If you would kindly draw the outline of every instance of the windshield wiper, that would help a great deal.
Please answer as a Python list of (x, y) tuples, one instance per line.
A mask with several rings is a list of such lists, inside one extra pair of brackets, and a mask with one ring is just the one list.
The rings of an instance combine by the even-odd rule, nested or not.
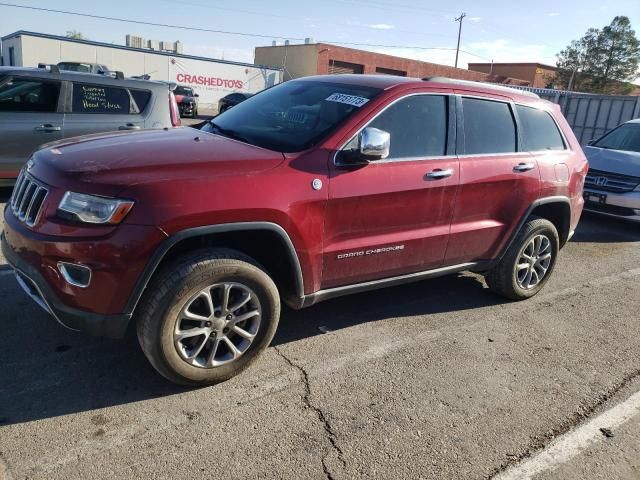
[(247, 139), (236, 132), (234, 130), (221, 127), (212, 120), (210, 120), (209, 123), (215, 130), (218, 133), (229, 138), (240, 141), (246, 143), (250, 143)]

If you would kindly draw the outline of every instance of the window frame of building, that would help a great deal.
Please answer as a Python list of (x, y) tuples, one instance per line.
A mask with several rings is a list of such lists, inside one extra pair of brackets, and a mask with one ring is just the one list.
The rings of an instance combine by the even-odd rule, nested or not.
[[(346, 74), (364, 74), (365, 65), (355, 63), (332, 59), (328, 61), (327, 73), (331, 75)], [(334, 71), (337, 65), (339, 65), (338, 68), (342, 68), (344, 70), (350, 70), (348, 71)], [(358, 67), (352, 69), (348, 67)]]
[(408, 76), (406, 71), (388, 68), (382, 67), (376, 67), (375, 69), (375, 73), (378, 74), (385, 75), (400, 76), (404, 77)]
[[(521, 135), (520, 125), (519, 125), (514, 102), (507, 99), (501, 99), (469, 94), (461, 94), (456, 96), (458, 100), (457, 102), (458, 118), (458, 146), (457, 150), (459, 155), (464, 156), (491, 156), (514, 155), (520, 153)], [(479, 101), (491, 102), (506, 105), (511, 118), (514, 129), (514, 147), (512, 151), (499, 151), (476, 153), (478, 152), (469, 153), (467, 150), (467, 132), (465, 126), (464, 99)]]
[[(382, 163), (412, 161), (430, 161), (449, 157), (456, 156), (457, 108), (455, 96), (452, 92), (416, 92), (403, 95), (392, 100), (379, 110), (362, 125), (358, 129), (355, 134), (351, 135), (347, 141), (343, 143), (334, 156), (333, 161), (336, 166), (347, 166), (352, 164), (352, 162), (340, 161), (340, 153), (345, 152), (351, 149), (350, 144), (358, 141), (360, 135), (364, 129), (369, 127), (374, 121), (392, 106), (408, 98), (416, 96), (437, 96), (444, 97), (446, 109), (445, 146), (445, 151), (444, 155), (390, 158), (374, 161), (374, 163)], [(393, 135), (390, 141), (393, 142)]]

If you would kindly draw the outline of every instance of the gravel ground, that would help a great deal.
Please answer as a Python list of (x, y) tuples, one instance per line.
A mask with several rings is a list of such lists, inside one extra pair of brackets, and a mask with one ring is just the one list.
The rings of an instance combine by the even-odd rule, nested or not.
[[(539, 295), (525, 302), (509, 303), (489, 292), (478, 275), (464, 274), (329, 301), (299, 312), (285, 310), (276, 339), (257, 364), (235, 379), (214, 387), (191, 390), (174, 387), (158, 376), (146, 362), (133, 335), (122, 341), (95, 339), (63, 329), (31, 303), (8, 273), (0, 273), (0, 302), (3, 306), (0, 349), (0, 478), (5, 467), (10, 478), (72, 479), (213, 477), (240, 478), (350, 479), (379, 478), (489, 478), (546, 446), (552, 439), (640, 390), (638, 315), (640, 303), (640, 226), (585, 216), (572, 242), (563, 251), (552, 280)], [(541, 478), (639, 478), (640, 419), (636, 417), (602, 442)]]

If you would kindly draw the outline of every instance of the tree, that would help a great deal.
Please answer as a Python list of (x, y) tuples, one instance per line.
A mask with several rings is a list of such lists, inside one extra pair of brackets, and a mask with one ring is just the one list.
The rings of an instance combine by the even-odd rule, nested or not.
[(66, 32), (66, 37), (68, 37), (74, 39), (86, 39), (83, 34), (79, 31), (74, 30), (70, 30)]
[(557, 66), (558, 71), (555, 83), (564, 89), (600, 93), (628, 93), (633, 87), (629, 82), (638, 76), (638, 66), (640, 62), (640, 43), (631, 27), (628, 17), (616, 16), (610, 24), (602, 29), (590, 28), (581, 39), (575, 40), (558, 54)]

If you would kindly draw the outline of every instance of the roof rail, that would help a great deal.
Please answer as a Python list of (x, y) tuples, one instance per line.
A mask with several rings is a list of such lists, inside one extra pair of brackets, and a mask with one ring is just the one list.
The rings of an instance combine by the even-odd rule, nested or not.
[(507, 85), (498, 85), (487, 83), (465, 80), (461, 80), (438, 76), (431, 76), (422, 78), (423, 81), (444, 83), (453, 83), (465, 86), (473, 87), (477, 87), (502, 93), (512, 93), (516, 92), (519, 94), (533, 98), (540, 98), (538, 95), (532, 92), (512, 88)]

